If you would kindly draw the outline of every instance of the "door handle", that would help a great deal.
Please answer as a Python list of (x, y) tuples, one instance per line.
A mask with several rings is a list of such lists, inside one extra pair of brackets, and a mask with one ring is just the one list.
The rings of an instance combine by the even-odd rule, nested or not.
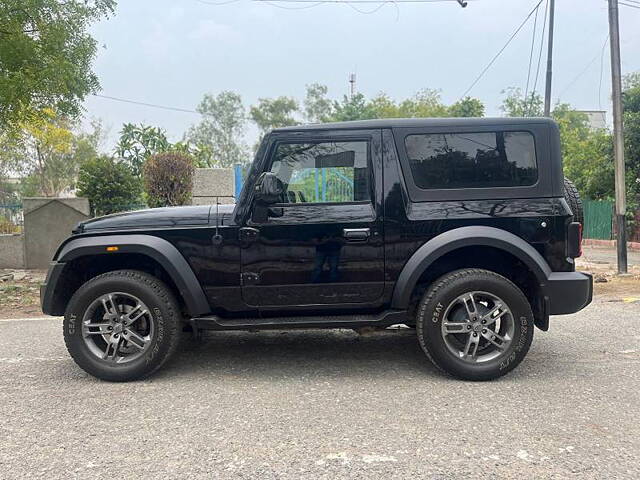
[(369, 238), (371, 233), (369, 228), (354, 228), (352, 229), (343, 229), (343, 234), (344, 238), (348, 241), (365, 241)]

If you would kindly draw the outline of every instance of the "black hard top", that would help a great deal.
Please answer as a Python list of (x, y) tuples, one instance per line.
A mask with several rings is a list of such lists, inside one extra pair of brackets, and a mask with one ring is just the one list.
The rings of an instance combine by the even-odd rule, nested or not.
[(272, 130), (276, 132), (305, 131), (314, 130), (341, 129), (361, 129), (384, 128), (405, 128), (438, 127), (487, 126), (508, 126), (529, 124), (546, 124), (555, 123), (551, 118), (537, 117), (518, 118), (512, 117), (474, 118), (456, 118), (444, 117), (442, 118), (400, 118), (382, 119), (362, 120), (341, 122), (309, 124), (279, 128)]

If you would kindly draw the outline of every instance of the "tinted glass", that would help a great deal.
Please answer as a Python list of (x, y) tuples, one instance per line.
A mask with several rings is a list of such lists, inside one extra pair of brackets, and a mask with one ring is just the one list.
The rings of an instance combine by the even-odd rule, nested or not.
[(422, 189), (482, 188), (527, 186), (535, 184), (537, 180), (536, 155), (533, 135), (527, 132), (488, 132), (482, 133), (432, 134), (408, 135), (405, 140), (405, 146), (415, 184)]
[(293, 203), (349, 202), (371, 200), (368, 159), (368, 141), (352, 141), (350, 142), (331, 142), (307, 144), (295, 143), (282, 143), (277, 146), (270, 171), (274, 173), (283, 184), (285, 191), (282, 202)]

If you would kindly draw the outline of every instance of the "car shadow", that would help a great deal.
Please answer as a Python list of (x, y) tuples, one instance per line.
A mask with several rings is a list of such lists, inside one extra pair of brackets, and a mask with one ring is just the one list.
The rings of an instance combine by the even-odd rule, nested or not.
[(441, 378), (445, 377), (431, 363), (419, 346), (414, 330), (401, 329), (383, 331), (362, 335), (350, 330), (302, 330), (243, 332), (205, 332), (202, 340), (187, 340), (171, 362), (155, 375), (154, 379), (182, 376), (233, 376), (268, 379), (299, 377), (306, 378), (364, 377), (369, 376), (379, 377), (416, 374), (422, 376), (426, 374)]

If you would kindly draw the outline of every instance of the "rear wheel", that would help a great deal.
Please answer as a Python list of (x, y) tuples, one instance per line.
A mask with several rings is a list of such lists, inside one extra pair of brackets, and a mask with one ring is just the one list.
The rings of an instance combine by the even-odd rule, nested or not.
[(501, 376), (512, 370), (524, 359), (532, 341), (534, 321), (529, 303), (518, 287), (505, 278), (493, 272), (476, 269), (465, 269), (452, 272), (438, 279), (425, 293), (418, 307), (416, 317), (417, 333), (422, 348), (435, 365), (451, 375), (468, 380), (490, 380)]
[(126, 381), (139, 379), (150, 375), (162, 366), (176, 350), (180, 335), (181, 320), (177, 303), (171, 291), (158, 279), (143, 272), (127, 270), (104, 273), (88, 281), (73, 295), (66, 310), (64, 322), (64, 336), (67, 349), (77, 364), (85, 371), (101, 379), (112, 381)]

